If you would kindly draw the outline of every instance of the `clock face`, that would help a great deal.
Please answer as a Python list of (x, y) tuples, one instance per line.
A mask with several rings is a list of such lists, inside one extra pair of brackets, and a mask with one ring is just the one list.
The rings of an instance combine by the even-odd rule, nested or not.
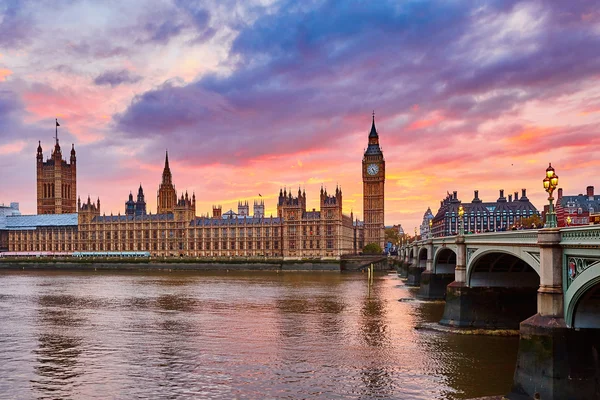
[(379, 168), (378, 165), (374, 164), (370, 164), (367, 168), (367, 173), (370, 175), (375, 175), (379, 172)]

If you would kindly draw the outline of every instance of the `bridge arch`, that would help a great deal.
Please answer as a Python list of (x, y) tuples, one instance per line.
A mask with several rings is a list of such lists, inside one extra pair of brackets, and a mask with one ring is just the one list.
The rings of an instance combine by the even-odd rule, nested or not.
[(598, 321), (598, 316), (600, 312), (600, 262), (581, 272), (573, 282), (565, 293), (565, 321), (567, 325), (572, 328), (600, 328), (600, 321)]
[(447, 247), (442, 247), (435, 253), (435, 257), (433, 261), (433, 272), (436, 274), (448, 274), (455, 273), (456, 265), (456, 259), (457, 257), (456, 252), (454, 249)]
[(416, 262), (417, 266), (421, 268), (426, 268), (426, 264), (428, 257), (428, 251), (427, 246), (424, 246), (418, 249), (418, 259)]
[(475, 251), (467, 261), (467, 286), (472, 287), (484, 286), (491, 287), (526, 287), (539, 288), (540, 281), (539, 270), (539, 263), (530, 255), (526, 257), (519, 251), (512, 251), (508, 248), (506, 249), (479, 249)]

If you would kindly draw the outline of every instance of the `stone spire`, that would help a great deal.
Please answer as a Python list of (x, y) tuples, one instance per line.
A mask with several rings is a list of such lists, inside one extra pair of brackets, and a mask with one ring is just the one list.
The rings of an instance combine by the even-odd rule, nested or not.
[(168, 151), (166, 151), (165, 163), (163, 172), (162, 177), (162, 183), (165, 184), (170, 185), (172, 182), (172, 176), (169, 165), (168, 155)]

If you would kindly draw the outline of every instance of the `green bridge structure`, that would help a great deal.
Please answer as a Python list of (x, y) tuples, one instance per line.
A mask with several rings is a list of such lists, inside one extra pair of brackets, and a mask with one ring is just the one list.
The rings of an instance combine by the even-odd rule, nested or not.
[(445, 310), (440, 324), (460, 328), (497, 329), (518, 329), (520, 336), (519, 348), (512, 393), (533, 397), (563, 399), (600, 399), (600, 226), (593, 226), (523, 230), (442, 237), (414, 241), (401, 246), (399, 253), (400, 265), (398, 272), (409, 286), (419, 286), (418, 297), (422, 299), (445, 299)]

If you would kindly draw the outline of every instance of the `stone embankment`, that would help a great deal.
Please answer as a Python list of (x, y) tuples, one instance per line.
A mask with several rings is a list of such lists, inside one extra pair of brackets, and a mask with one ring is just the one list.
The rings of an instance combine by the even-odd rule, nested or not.
[(134, 259), (130, 260), (100, 259), (95, 260), (86, 259), (82, 260), (1, 260), (0, 265), (0, 270), (75, 270), (79, 271), (100, 270), (127, 270), (132, 271), (136, 270), (175, 271), (331, 271), (340, 272), (340, 262), (333, 260), (329, 261), (319, 260), (300, 260), (296, 261), (286, 260), (192, 260), (188, 259), (182, 260), (146, 260)]

